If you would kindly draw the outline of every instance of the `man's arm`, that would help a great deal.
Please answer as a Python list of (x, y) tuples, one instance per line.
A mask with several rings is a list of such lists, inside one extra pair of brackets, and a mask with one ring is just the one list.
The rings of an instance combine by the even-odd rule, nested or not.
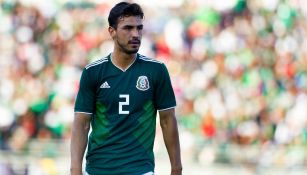
[(175, 110), (173, 109), (169, 109), (167, 110), (159, 111), (160, 119), (160, 125), (162, 129), (164, 141), (168, 152), (171, 164), (171, 175), (181, 175), (182, 171), (181, 157), (180, 152), (180, 148), (178, 130), (177, 123), (175, 115)]
[(88, 139), (88, 134), (90, 127), (90, 121), (91, 117), (89, 114), (79, 113), (75, 113), (75, 115), (72, 127), (71, 147), (71, 165), (70, 169), (71, 171), (71, 175), (82, 175), (82, 162), (85, 150), (87, 145)]

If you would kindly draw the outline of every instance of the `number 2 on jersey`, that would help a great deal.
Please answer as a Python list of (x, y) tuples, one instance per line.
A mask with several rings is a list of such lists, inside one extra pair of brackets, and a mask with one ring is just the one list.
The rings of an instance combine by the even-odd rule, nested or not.
[(119, 114), (129, 114), (129, 111), (124, 111), (123, 109), (123, 105), (129, 105), (129, 94), (120, 94), (119, 97), (121, 100), (122, 98), (126, 100), (122, 102), (120, 100), (119, 104)]

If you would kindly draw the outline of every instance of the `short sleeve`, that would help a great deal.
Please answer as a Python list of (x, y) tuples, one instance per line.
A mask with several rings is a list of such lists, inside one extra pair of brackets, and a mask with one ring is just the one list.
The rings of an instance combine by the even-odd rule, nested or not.
[(93, 77), (89, 75), (89, 73), (87, 69), (84, 69), (81, 76), (80, 82), (79, 89), (75, 103), (75, 106), (74, 111), (76, 112), (92, 114), (94, 113), (95, 103), (95, 85), (93, 79)]
[(156, 78), (156, 84), (154, 94), (154, 99), (157, 110), (164, 110), (168, 109), (173, 108), (176, 106), (176, 102), (174, 93), (171, 82), (169, 74), (167, 69), (165, 65), (161, 63), (160, 70), (156, 72), (158, 72), (158, 76)]

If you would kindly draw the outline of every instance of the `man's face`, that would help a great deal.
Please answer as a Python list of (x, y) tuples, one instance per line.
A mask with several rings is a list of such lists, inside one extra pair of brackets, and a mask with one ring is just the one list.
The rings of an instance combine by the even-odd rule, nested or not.
[(123, 17), (118, 20), (117, 28), (115, 29), (112, 27), (109, 28), (109, 31), (115, 43), (115, 47), (121, 51), (126, 53), (127, 54), (134, 54), (138, 52), (141, 42), (143, 27), (143, 20), (138, 16), (130, 16), (128, 17)]

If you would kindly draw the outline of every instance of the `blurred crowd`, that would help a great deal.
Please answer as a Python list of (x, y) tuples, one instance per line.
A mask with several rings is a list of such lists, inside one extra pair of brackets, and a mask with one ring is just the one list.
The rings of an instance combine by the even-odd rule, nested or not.
[[(216, 143), (220, 145), (233, 144), (243, 146), (257, 145), (261, 150), (274, 146), (279, 147), (298, 146), (307, 148), (307, 2), (303, 0), (264, 0), (250, 1), (246, 0), (212, 1), (191, 0), (165, 1), (160, 0), (155, 3), (144, 1), (138, 1), (143, 7), (145, 12), (144, 33), (140, 53), (162, 61), (166, 64), (169, 69), (177, 99), (177, 113), (183, 150), (194, 149), (207, 158), (207, 151), (202, 149), (208, 143)], [(112, 50), (113, 46), (107, 31), (107, 18), (110, 8), (116, 3), (112, 1), (72, 1), (48, 0), (44, 1), (18, 0), (13, 1), (2, 0), (0, 12), (0, 149), (18, 151), (31, 149), (27, 143), (32, 139), (42, 140), (55, 139), (69, 140), (75, 99), (82, 69), (87, 64), (105, 56)]]

